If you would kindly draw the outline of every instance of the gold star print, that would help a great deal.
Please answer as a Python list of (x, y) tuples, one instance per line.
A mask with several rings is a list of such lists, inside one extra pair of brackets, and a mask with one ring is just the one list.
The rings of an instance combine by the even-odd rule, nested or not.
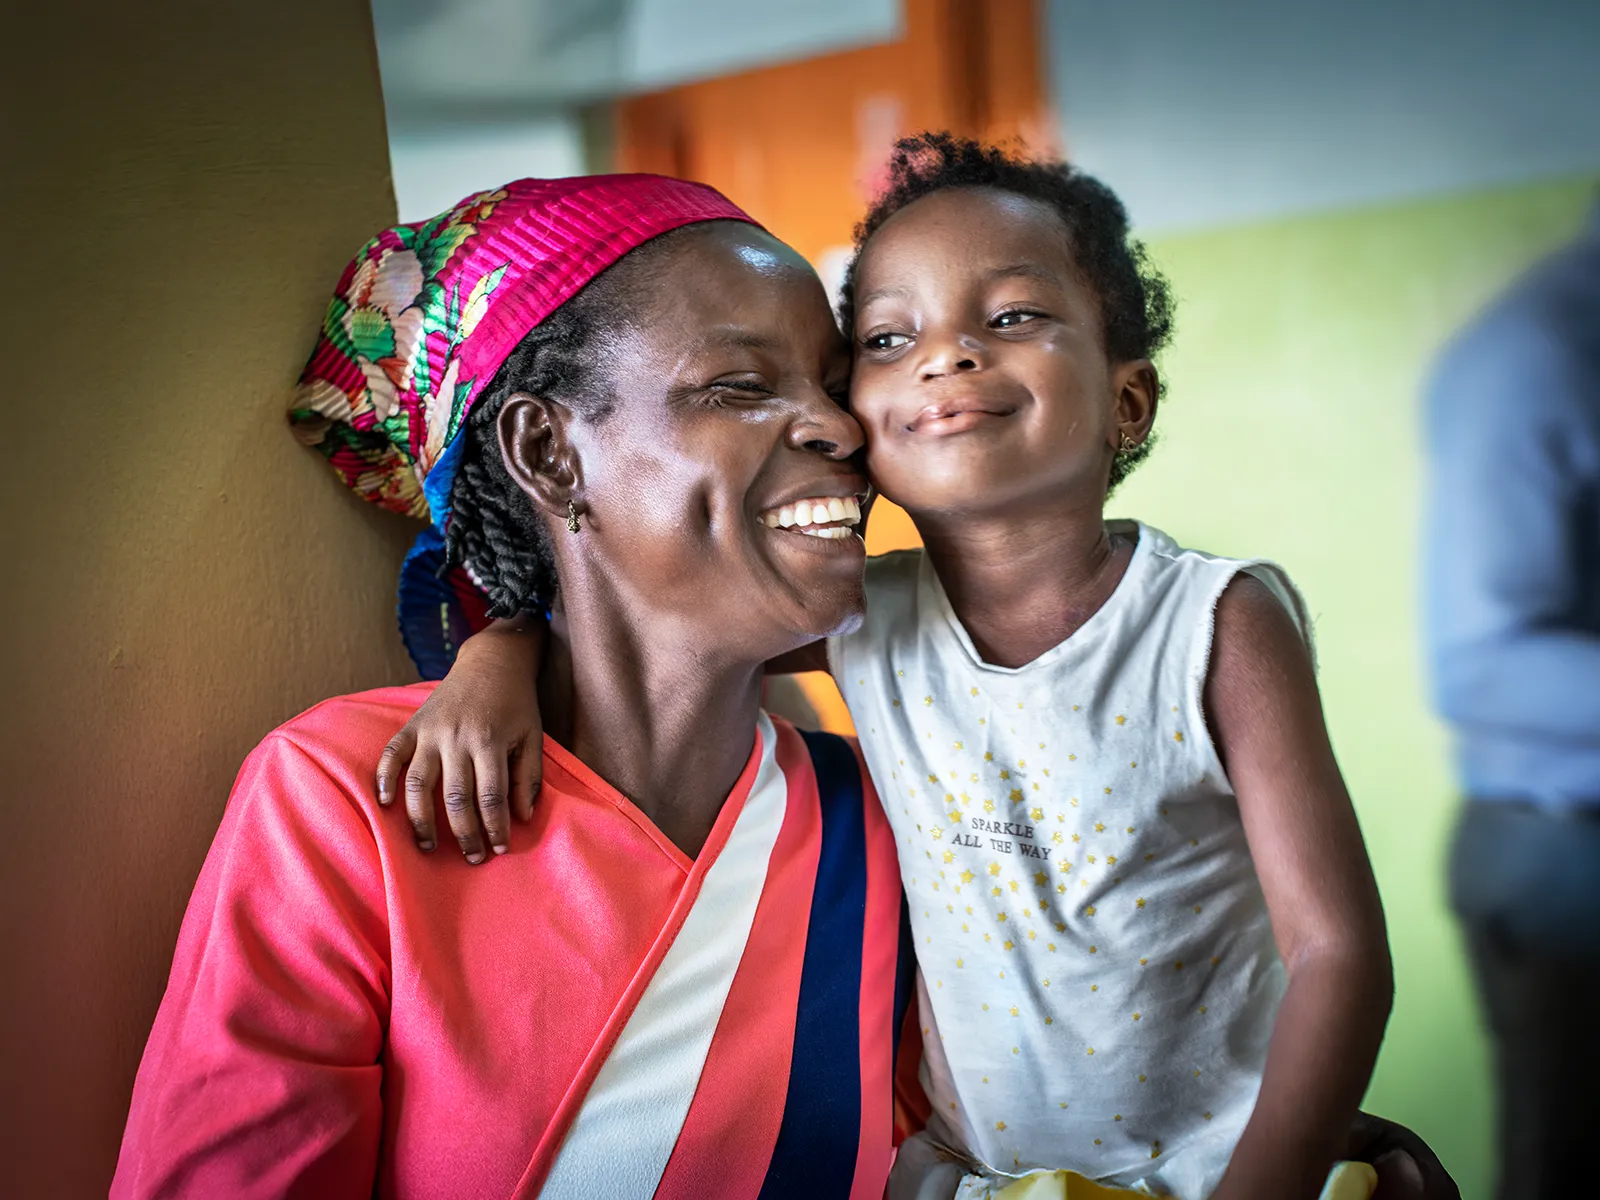
[(927, 777), (929, 783), (938, 783), (938, 777), (936, 774), (930, 773)]
[(1146, 907), (1146, 901), (1143, 897), (1136, 899), (1136, 908), (1143, 909)]
[(1036, 885), (1043, 886), (1048, 883), (1048, 876), (1044, 871), (1040, 870), (1035, 872), (1034, 877)]
[(933, 702), (933, 698), (929, 695), (924, 698), (924, 702), (925, 706), (931, 706)]
[(943, 827), (934, 826), (931, 831), (931, 835), (934, 840), (942, 840)]
[(1214, 956), (1211, 961), (1211, 965), (1215, 967), (1220, 964), (1220, 958)]
[(964, 743), (958, 740), (954, 744), (954, 748), (956, 751), (960, 751), (964, 749)]
[(1074, 832), (1071, 836), (1071, 840), (1075, 843), (1082, 841), (1080, 835)]
[(1030, 908), (1023, 908), (1023, 917), (1031, 919), (1033, 915)]
[(1099, 833), (1104, 832), (1106, 827), (1103, 822), (1096, 821), (1093, 827), (1095, 832)]
[(1064, 922), (1055, 922), (1055, 927), (1058, 932), (1065, 932), (1066, 926)]
[(1044, 1023), (1048, 1026), (1053, 1024), (1053, 1018), (1049, 1016), (1044, 1017)]
[(1076, 761), (1076, 757), (1075, 753), (1069, 753), (1068, 757), (1069, 761)]
[(1067, 890), (1066, 883), (1058, 883), (1056, 891), (1057, 890), (1058, 894), (1065, 894)]
[(1127, 833), (1132, 834), (1135, 832), (1135, 826), (1129, 825), (1126, 830)]
[(1093, 984), (1090, 989), (1093, 994), (1098, 992), (1098, 984)]
[(1085, 915), (1091, 917), (1096, 915), (1096, 910), (1095, 906), (1091, 905), (1086, 907), (1085, 911)]
[(1036, 940), (1037, 934), (1032, 930), (1027, 931), (1027, 936), (1029, 940)]
[(1141, 1020), (1141, 1013), (1136, 1011), (1132, 1015), (1132, 1019), (1137, 1022)]
[(1007, 1127), (1005, 1121), (997, 1121), (995, 1126), (997, 1131), (1004, 1131)]
[(1151, 1158), (1153, 1159), (1158, 1158), (1161, 1154), (1161, 1143), (1158, 1141), (1152, 1143)]
[(1116, 855), (1107, 855), (1106, 861), (1108, 865), (1114, 866), (1118, 860)]
[(984, 755), (984, 762), (992, 762), (994, 757), (992, 752), (986, 751)]
[(1014, 949), (1014, 943), (1007, 939), (1004, 943), (1004, 949), (1008, 951)]
[(1056, 945), (1053, 943), (1047, 943), (1047, 949), (1051, 952), (1056, 952)]
[(1195, 905), (1193, 910), (1195, 914), (1199, 914), (1202, 910), (1202, 906), (1198, 905)]
[(1147, 1081), (1146, 1077), (1143, 1073), (1138, 1076), (1138, 1082), (1143, 1083)]
[(998, 897), (1002, 895), (1002, 889), (996, 884), (991, 890), (993, 896)]
[(1053, 844), (1061, 844), (1064, 840), (1060, 831), (1053, 831), (1051, 840)]
[(1122, 726), (1126, 724), (1127, 718), (1123, 715), (1117, 715), (1115, 719), (1116, 725)]
[(1173, 736), (1176, 742), (1181, 743), (1185, 740), (1182, 732), (1175, 732)]
[(1009, 889), (1013, 892), (1017, 892), (1019, 889), (1019, 884), (1014, 879), (1008, 882)]
[(1029, 810), (1030, 819), (1036, 822), (1042, 821), (1044, 817), (1044, 810), (1037, 806), (1035, 806)]
[(1112, 794), (1113, 789), (1110, 787), (1104, 787), (1104, 793), (1108, 795)]
[(901, 707), (901, 701), (898, 699), (892, 699), (892, 706), (896, 708)]
[(1004, 924), (1008, 919), (1007, 915), (1003, 910), (997, 914), (997, 921)]
[(964, 969), (964, 961), (961, 957), (956, 960), (956, 965), (958, 969)]
[[(1087, 1056), (1093, 1056), (1095, 1052), (1093, 1048), (1089, 1047), (1086, 1052)], [(1099, 1139), (1096, 1139), (1096, 1144), (1099, 1144)]]
[(1139, 961), (1140, 965), (1143, 966), (1147, 965), (1149, 959), (1145, 958), (1141, 958)]
[(1017, 1006), (1013, 1006), (1010, 1010), (1010, 1014), (1014, 1017), (1019, 1016), (1019, 1009)]
[(1097, 945), (1091, 945), (1089, 948), (1089, 952), (1092, 954), (1097, 954), (1098, 950)]
[(1035, 781), (1031, 786), (1033, 790), (1037, 792), (1037, 791), (1041, 790), (1040, 785)]
[(964, 884), (970, 884), (974, 878), (974, 876), (970, 869), (964, 869), (960, 876), (961, 882)]
[(952, 863), (954, 856), (952, 851), (946, 850), (943, 854), (943, 861), (947, 864)]
[(1010, 779), (1010, 773), (1008, 769), (1002, 769), (999, 773), (999, 778), (1004, 781)]
[(965, 909), (967, 915), (973, 915), (973, 909), (971, 905), (967, 905)]
[(1012, 803), (1020, 803), (1024, 798), (1024, 792), (1019, 788), (1012, 788), (1009, 793), (1009, 798)]
[(982, 807), (986, 813), (991, 813), (996, 809), (993, 800), (986, 798), (983, 802)]
[(1097, 862), (1097, 859), (1095, 855), (1087, 855), (1087, 861), (1092, 864)]
[(992, 940), (991, 936), (985, 932), (984, 937), (985, 942), (991, 942)]
[(1114, 1121), (1120, 1122), (1124, 1119), (1121, 1114), (1114, 1114)]
[(970, 694), (975, 697), (979, 695), (979, 691), (976, 687), (970, 688)]
[(1000, 875), (1001, 869), (997, 861), (992, 861), (987, 870), (989, 875), (994, 876)]

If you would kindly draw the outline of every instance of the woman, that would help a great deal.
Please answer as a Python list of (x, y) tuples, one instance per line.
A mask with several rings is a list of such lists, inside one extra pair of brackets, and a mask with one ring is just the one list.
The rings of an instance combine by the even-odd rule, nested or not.
[(428, 684), (329, 700), (271, 734), (246, 762), (188, 909), (166, 994), (140, 1070), (112, 1195), (734, 1196), (764, 1194), (882, 1195), (891, 1155), (891, 1058), (904, 994), (895, 849), (855, 754), (842, 739), (801, 735), (759, 711), (764, 661), (861, 620), (863, 548), (856, 535), (813, 537), (765, 524), (763, 514), (804, 498), (856, 503), (866, 485), (852, 461), (862, 434), (838, 403), (850, 364), (816, 276), (799, 257), (706, 187), (646, 176), (513, 183), (433, 221), (381, 234), (347, 269), (304, 382), (296, 422), (362, 494), (431, 519), (500, 613), (547, 605), (550, 563), (561, 586), (539, 692), (570, 718), (546, 740), (535, 834), (487, 873), (413, 853), (405, 824), (383, 818), (367, 786), (388, 736), (428, 695)]

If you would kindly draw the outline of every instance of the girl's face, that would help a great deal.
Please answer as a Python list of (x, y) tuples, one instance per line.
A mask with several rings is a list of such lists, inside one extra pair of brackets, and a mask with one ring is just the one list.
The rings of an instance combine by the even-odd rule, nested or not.
[(850, 359), (817, 276), (800, 256), (773, 237), (746, 225), (722, 221), (683, 230), (641, 276), (635, 318), (600, 345), (617, 395), (611, 413), (596, 421), (574, 421), (569, 434), (580, 466), (585, 529), (577, 539), (556, 528), (557, 540), (589, 560), (587, 573), (637, 600), (649, 613), (683, 617), (683, 629), (714, 632), (718, 651), (757, 661), (861, 623), (865, 548), (855, 529), (867, 485), (857, 460), (862, 430), (840, 404), (848, 387)]
[(1103, 502), (1112, 457), (1125, 430), (1142, 439), (1153, 411), (1153, 377), (1146, 362), (1115, 366), (1107, 360), (1096, 297), (1081, 283), (1064, 226), (1054, 211), (1034, 200), (990, 189), (966, 188), (934, 192), (896, 213), (869, 239), (858, 264), (851, 408), (867, 433), (869, 471), (882, 493), (915, 515), (1007, 512), (1057, 501)]

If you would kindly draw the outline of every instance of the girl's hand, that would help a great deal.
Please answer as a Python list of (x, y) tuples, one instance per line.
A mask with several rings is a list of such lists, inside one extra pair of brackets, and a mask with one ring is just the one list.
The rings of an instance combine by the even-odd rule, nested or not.
[(431, 852), (436, 846), (434, 798), (441, 783), (448, 823), (469, 863), (480, 864), (487, 858), (485, 843), (498, 855), (509, 850), (510, 813), (528, 821), (541, 776), (543, 731), (534, 684), (541, 663), (546, 627), (542, 620), (526, 616), (499, 622), (464, 643), (448, 676), (387, 746), (380, 757), (376, 779), (379, 804), (388, 807), (400, 793), (403, 777), (405, 804), (419, 849)]

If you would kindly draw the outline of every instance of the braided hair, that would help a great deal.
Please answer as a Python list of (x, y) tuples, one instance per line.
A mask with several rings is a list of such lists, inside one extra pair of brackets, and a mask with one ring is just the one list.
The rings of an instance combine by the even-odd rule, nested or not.
[(602, 364), (601, 342), (639, 319), (641, 287), (654, 275), (653, 262), (681, 228), (656, 237), (606, 269), (529, 332), (503, 362), (468, 415), (458, 436), (464, 441), (451, 495), (451, 513), (445, 534), (446, 568), (462, 564), (489, 600), (488, 616), (503, 619), (527, 611), (548, 612), (557, 592), (556, 562), (535, 506), (507, 471), (498, 440), (497, 422), (506, 400), (517, 392), (557, 401), (589, 421), (605, 420), (615, 406), (615, 382)]
[[(840, 293), (839, 316), (847, 337), (853, 330), (857, 271), (867, 241), (896, 213), (925, 196), (949, 188), (988, 188), (1034, 200), (1053, 210), (1065, 226), (1076, 268), (1098, 302), (1105, 352), (1114, 364), (1153, 358), (1171, 339), (1175, 304), (1167, 280), (1149, 263), (1143, 243), (1131, 237), (1125, 206), (1107, 186), (1063, 161), (1033, 160), (947, 132), (926, 132), (898, 140), (889, 162), (889, 184), (854, 230), (854, 253), (846, 269)], [(1153, 443), (1149, 437), (1136, 448), (1115, 454), (1109, 482), (1113, 488), (1147, 456)]]

